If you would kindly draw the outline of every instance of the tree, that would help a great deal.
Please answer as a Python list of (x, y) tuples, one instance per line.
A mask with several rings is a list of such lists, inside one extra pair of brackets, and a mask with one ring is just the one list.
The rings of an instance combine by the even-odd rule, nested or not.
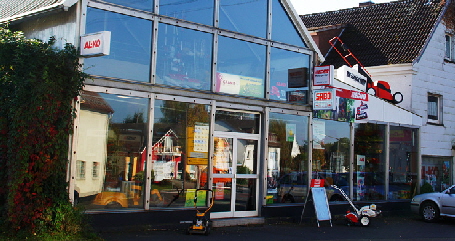
[(73, 104), (82, 89), (86, 75), (82, 72), (77, 51), (74, 46), (68, 44), (62, 49), (54, 48), (55, 38), (51, 38), (47, 43), (32, 39), (26, 39), (22, 32), (14, 32), (5, 27), (0, 26), (0, 166), (0, 213), (0, 225), (15, 235), (22, 234), (29, 234), (38, 235), (63, 232), (68, 234), (80, 231), (81, 226), (79, 212), (73, 208), (70, 202), (67, 189), (66, 174), (68, 162), (69, 138), (73, 128), (72, 123), (76, 113)]

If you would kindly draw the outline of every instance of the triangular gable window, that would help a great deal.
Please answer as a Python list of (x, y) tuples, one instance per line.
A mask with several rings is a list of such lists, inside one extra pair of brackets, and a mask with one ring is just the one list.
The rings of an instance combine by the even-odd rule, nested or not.
[(283, 6), (281, 5), (280, 0), (273, 0), (272, 5), (272, 40), (290, 44), (298, 46), (307, 47), (307, 46), (302, 39), (299, 34), (293, 23), (287, 14)]

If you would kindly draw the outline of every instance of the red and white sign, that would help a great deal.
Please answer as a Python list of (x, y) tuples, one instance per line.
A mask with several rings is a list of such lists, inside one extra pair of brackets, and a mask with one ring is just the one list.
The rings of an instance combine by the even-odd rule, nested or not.
[(89, 34), (88, 34), (81, 36), (80, 49), (80, 54), (85, 57), (93, 57), (100, 56), (109, 55), (110, 51), (111, 33), (110, 31), (103, 31), (95, 33)]
[(368, 95), (366, 92), (362, 92), (358, 91), (344, 89), (338, 88), (336, 90), (336, 96), (344, 98), (352, 99), (357, 100), (368, 101)]
[(332, 65), (327, 65), (325, 66), (315, 66), (314, 68), (314, 72), (313, 85), (316, 86), (330, 86), (333, 84), (334, 72), (334, 66)]
[(316, 110), (333, 110), (335, 106), (336, 95), (335, 90), (336, 89), (325, 89), (321, 90), (314, 90), (313, 93), (313, 109)]
[(311, 182), (310, 187), (324, 187), (325, 179), (311, 179)]

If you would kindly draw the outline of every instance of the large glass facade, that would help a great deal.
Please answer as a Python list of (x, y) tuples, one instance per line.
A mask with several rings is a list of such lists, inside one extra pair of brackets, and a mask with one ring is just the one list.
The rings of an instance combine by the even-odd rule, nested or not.
[(363, 123), (361, 124), (355, 124), (354, 160), (354, 165), (353, 190), (354, 200), (385, 200), (385, 169), (386, 159), (385, 155), (386, 125), (367, 123)]
[(78, 202), (85, 205), (86, 209), (113, 208), (143, 208), (143, 197), (144, 179), (142, 174), (145, 168), (146, 158), (145, 148), (147, 145), (148, 99), (126, 96), (83, 91), (81, 98), (81, 108), (79, 112), (78, 138), (75, 189)]
[(202, 90), (211, 90), (212, 46), (213, 35), (208, 33), (201, 32), (165, 24), (160, 24), (159, 26), (157, 59), (156, 64), (156, 76), (155, 83)]
[(209, 106), (198, 104), (173, 101), (156, 100), (155, 103), (153, 142), (152, 148), (151, 173), (152, 179), (150, 205), (152, 207), (192, 207), (194, 204), (193, 200), (195, 190), (199, 188), (207, 188), (208, 174), (207, 168), (208, 164), (209, 136), (210, 110)]
[(84, 71), (89, 74), (139, 81), (149, 82), (150, 78), (151, 38), (152, 22), (150, 21), (129, 16), (111, 12), (99, 10), (94, 8), (89, 8), (87, 15), (86, 33), (93, 33), (103, 31), (111, 31), (110, 55), (99, 57), (86, 58), (84, 61)]
[(328, 201), (344, 201), (343, 195), (336, 189), (331, 187), (331, 185), (335, 185), (346, 193), (348, 194), (350, 189), (350, 173), (351, 169), (350, 164), (350, 124), (347, 122), (340, 122), (328, 120), (313, 119), (313, 149), (312, 153), (313, 157), (312, 176), (313, 179), (323, 179), (326, 187)]
[(306, 104), (308, 99), (308, 95), (310, 71), (310, 56), (294, 52), (276, 48), (271, 48), (270, 63), (270, 87), (269, 91), (270, 99), (275, 100), (280, 100), (290, 102), (294, 102)]
[[(101, 0), (99, 1), (103, 1), (120, 5), (138, 9), (148, 11), (153, 11), (154, 7), (154, 0), (140, 0), (136, 1), (126, 0)], [(164, 0), (160, 0), (162, 1)]]
[(267, 187), (266, 204), (291, 203), (301, 203), (305, 201), (308, 193), (308, 117), (295, 115), (275, 113), (270, 113), (269, 126), (268, 151), (267, 176)]
[(266, 47), (265, 46), (248, 42), (220, 36), (218, 48), (218, 65), (216, 77), (216, 92), (231, 94), (235, 95), (248, 96), (260, 98), (264, 98), (265, 89), (266, 51)]

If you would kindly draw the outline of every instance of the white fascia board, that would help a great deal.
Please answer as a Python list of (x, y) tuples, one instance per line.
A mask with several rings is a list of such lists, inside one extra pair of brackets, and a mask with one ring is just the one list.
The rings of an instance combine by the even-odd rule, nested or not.
[(8, 18), (0, 19), (0, 23), (10, 22), (22, 19), (30, 16), (39, 15), (39, 14), (49, 12), (60, 9), (66, 11), (72, 6), (78, 2), (80, 0), (62, 0), (58, 2), (48, 6), (37, 9), (17, 15)]

